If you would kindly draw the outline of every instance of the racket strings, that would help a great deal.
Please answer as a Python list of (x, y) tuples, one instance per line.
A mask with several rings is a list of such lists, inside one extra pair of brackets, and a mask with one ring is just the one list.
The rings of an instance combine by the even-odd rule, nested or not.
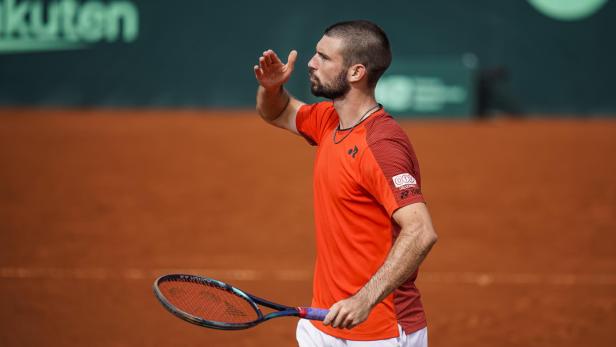
[(244, 298), (226, 289), (212, 283), (204, 282), (176, 280), (160, 283), (159, 287), (162, 293), (169, 302), (179, 309), (189, 314), (209, 321), (231, 323), (245, 323), (257, 320), (259, 317), (253, 306)]

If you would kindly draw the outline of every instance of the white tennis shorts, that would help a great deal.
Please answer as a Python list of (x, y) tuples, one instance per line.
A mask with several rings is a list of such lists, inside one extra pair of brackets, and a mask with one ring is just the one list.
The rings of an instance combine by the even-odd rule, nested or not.
[(296, 335), (299, 347), (428, 347), (427, 327), (406, 335), (399, 325), (399, 336), (390, 339), (370, 341), (363, 341), (347, 340), (334, 337), (327, 334), (314, 327), (312, 323), (305, 319), (300, 319), (297, 326)]

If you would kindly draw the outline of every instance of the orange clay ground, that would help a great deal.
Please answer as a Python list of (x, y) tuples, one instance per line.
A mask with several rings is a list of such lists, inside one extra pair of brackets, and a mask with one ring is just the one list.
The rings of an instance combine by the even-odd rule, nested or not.
[[(300, 138), (261, 123), (254, 112), (208, 111), (32, 111), (3, 109), (0, 113), (0, 346), (294, 346), (295, 318), (278, 319), (245, 331), (221, 332), (190, 325), (165, 312), (149, 289), (155, 277), (166, 272), (189, 271), (226, 280), (247, 291), (289, 305), (309, 305), (314, 252), (311, 181), (314, 150)], [(425, 193), (440, 239), (421, 269), (418, 283), (429, 319), (430, 346), (615, 346), (616, 338), (616, 119), (516, 120), (500, 119), (484, 121), (401, 121), (419, 156)]]

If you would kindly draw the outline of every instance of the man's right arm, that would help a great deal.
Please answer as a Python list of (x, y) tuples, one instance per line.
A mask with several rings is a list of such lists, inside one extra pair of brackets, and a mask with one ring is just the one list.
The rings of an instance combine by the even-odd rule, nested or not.
[(287, 64), (283, 64), (277, 56), (271, 49), (263, 53), (259, 60), (259, 65), (254, 66), (255, 76), (260, 85), (257, 92), (256, 108), (263, 119), (269, 123), (278, 127), (286, 129), (298, 135), (295, 121), (298, 110), (304, 103), (291, 96), (282, 86), (288, 81), (293, 70), (295, 61), (297, 57), (297, 51), (291, 51)]
[(262, 118), (269, 123), (276, 126), (290, 131), (296, 134), (299, 134), (296, 127), (296, 116), (299, 109), (304, 103), (301, 102), (290, 95), (282, 86), (275, 90), (267, 90), (260, 85), (257, 92), (257, 110)]

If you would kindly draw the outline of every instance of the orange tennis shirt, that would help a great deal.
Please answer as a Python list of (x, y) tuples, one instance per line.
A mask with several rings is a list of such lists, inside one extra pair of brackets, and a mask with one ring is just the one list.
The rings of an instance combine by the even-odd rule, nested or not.
[[(331, 101), (302, 106), (297, 113), (296, 124), (299, 133), (317, 148), (314, 170), (314, 206), (316, 233), (316, 258), (313, 287), (313, 307), (328, 308), (338, 301), (352, 296), (364, 286), (383, 264), (401, 228), (392, 219), (392, 214), (399, 208), (413, 203), (424, 202), (420, 187), (420, 174), (417, 159), (407, 136), (393, 118), (382, 109), (375, 112), (352, 129), (336, 131), (340, 119)], [(350, 330), (337, 329), (312, 320), (316, 328), (332, 336), (350, 340), (380, 340), (399, 336), (398, 323), (407, 334), (427, 326), (419, 292), (414, 283), (417, 272), (374, 308), (366, 321)]]

